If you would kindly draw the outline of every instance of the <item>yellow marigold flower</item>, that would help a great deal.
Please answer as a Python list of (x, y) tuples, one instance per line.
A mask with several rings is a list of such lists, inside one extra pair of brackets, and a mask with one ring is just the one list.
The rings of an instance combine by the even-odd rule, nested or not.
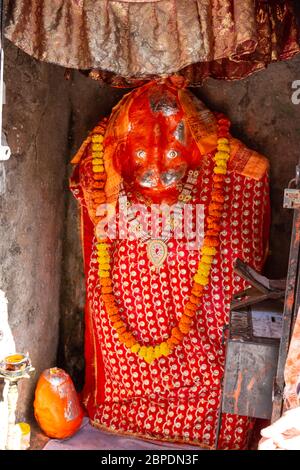
[(97, 260), (99, 264), (109, 264), (110, 262), (110, 256), (108, 254), (102, 255), (101, 253), (101, 257), (98, 257)]
[(104, 139), (103, 136), (104, 135), (98, 134), (94, 134), (92, 137), (92, 142), (95, 143), (102, 143)]
[(93, 171), (96, 173), (103, 173), (104, 171), (104, 166), (102, 165), (94, 165), (93, 167)]
[(214, 159), (217, 161), (221, 160), (221, 161), (225, 160), (225, 161), (229, 160), (230, 156), (230, 154), (226, 152), (223, 151), (219, 151), (215, 154)]
[(104, 155), (104, 152), (102, 151), (93, 151), (92, 153), (92, 157), (93, 159), (100, 158), (98, 159), (103, 159)]
[(148, 350), (147, 354), (144, 358), (145, 361), (149, 364), (151, 364), (155, 359), (154, 354), (152, 354), (152, 352)]
[(156, 345), (154, 349), (154, 358), (159, 358), (161, 356), (160, 345)]
[(109, 256), (109, 251), (108, 247), (104, 247), (106, 248), (97, 248), (98, 257), (99, 256)]
[(108, 243), (105, 241), (99, 240), (96, 245), (96, 246), (98, 250), (107, 249), (109, 248), (109, 243)]
[[(223, 161), (217, 161), (215, 165), (214, 170), (217, 168), (220, 169), (220, 168), (226, 171), (227, 171), (227, 162), (226, 162), (222, 160)], [(214, 201), (212, 202), (219, 203), (218, 201)]]
[(226, 159), (230, 157), (230, 156), (229, 152), (221, 151), (217, 151), (215, 155), (215, 158), (218, 159), (218, 158), (222, 159)]
[(111, 270), (111, 266), (108, 264), (103, 263), (103, 265), (101, 262), (101, 270), (105, 271), (109, 271)]
[(220, 167), (215, 167), (213, 171), (214, 171), (215, 174), (223, 174), (225, 175), (227, 171), (226, 168)]
[(107, 251), (99, 251), (97, 252), (98, 256), (98, 262), (102, 262), (103, 259), (106, 259), (110, 257), (109, 252)]
[(203, 270), (200, 268), (199, 270), (199, 267), (195, 275), (205, 278), (208, 278), (210, 274), (210, 270), (206, 271), (207, 270)]
[(160, 344), (160, 349), (161, 355), (166, 356), (168, 355), (170, 351), (169, 350), (168, 344), (165, 342), (164, 342)]
[(100, 262), (98, 262), (99, 268), (100, 269), (107, 270), (111, 270), (110, 260), (107, 258), (102, 257)]
[(225, 168), (226, 171), (227, 165), (227, 161), (223, 160), (217, 160), (215, 164), (215, 168), (217, 167), (221, 167)]
[(218, 167), (222, 167), (226, 168), (227, 166), (227, 162), (223, 160), (219, 160), (217, 161), (216, 162), (216, 166)]
[(93, 153), (95, 151), (102, 151), (103, 149), (103, 148), (102, 144), (98, 143), (93, 143), (92, 145), (92, 149)]
[(136, 344), (135, 344), (131, 347), (131, 351), (136, 354), (137, 353), (138, 353), (141, 347), (137, 342)]
[(209, 247), (204, 245), (201, 250), (201, 251), (203, 255), (214, 256), (216, 255), (217, 251), (215, 247)]
[(229, 145), (225, 144), (218, 144), (217, 148), (220, 152), (221, 151), (228, 153), (230, 152), (230, 148)]
[(107, 256), (109, 254), (109, 250), (108, 246), (105, 247), (97, 248), (98, 256)]
[(105, 254), (109, 252), (109, 247), (106, 243), (105, 245), (99, 246), (97, 246), (97, 250), (99, 255), (101, 254)]
[(213, 256), (203, 255), (201, 258), (201, 262), (207, 265), (211, 265), (213, 261), (214, 257), (213, 259)]
[(109, 253), (110, 251), (108, 246), (104, 247), (106, 248), (97, 248), (97, 252), (98, 256), (109, 256)]
[(204, 269), (204, 270), (209, 272), (211, 267), (210, 264), (212, 263), (208, 264), (204, 263), (202, 259), (202, 258), (201, 256), (198, 266), (198, 270), (199, 268)]
[(229, 144), (229, 140), (226, 138), (219, 138), (217, 141), (218, 145), (221, 144)]
[(215, 164), (216, 166), (223, 165), (223, 166), (227, 165), (227, 160), (223, 159), (222, 159), (218, 158), (220, 159), (215, 159)]
[(100, 165), (102, 165), (102, 167), (104, 162), (103, 158), (93, 158), (92, 161), (93, 166)]
[(206, 286), (209, 282), (209, 278), (205, 276), (198, 274), (197, 273), (194, 277), (195, 282), (201, 285)]
[[(215, 168), (222, 169), (226, 171), (227, 170), (227, 166), (225, 162), (225, 165), (224, 162), (218, 162), (217, 161), (216, 166)], [(222, 205), (221, 206), (222, 208)]]
[(106, 278), (110, 277), (110, 272), (108, 271), (104, 271), (100, 269), (99, 272), (99, 277), (102, 278)]
[(197, 273), (198, 274), (202, 274), (208, 276), (209, 272), (210, 274), (211, 265), (205, 264), (200, 262), (198, 266)]
[(154, 356), (154, 348), (150, 346), (148, 348), (147, 346), (147, 351), (145, 356), (144, 358), (150, 365), (151, 363), (155, 359)]
[(100, 242), (96, 243), (96, 245), (97, 249), (101, 249), (100, 250), (105, 248), (106, 250), (109, 246), (109, 244), (105, 242)]
[(138, 354), (138, 355), (144, 359), (145, 355), (146, 357), (147, 352), (147, 348), (146, 346), (142, 346), (139, 351)]

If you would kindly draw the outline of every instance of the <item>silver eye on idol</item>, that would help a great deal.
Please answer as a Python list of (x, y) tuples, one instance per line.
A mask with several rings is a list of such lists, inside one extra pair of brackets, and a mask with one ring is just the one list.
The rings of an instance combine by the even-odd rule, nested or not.
[(143, 159), (145, 159), (146, 155), (146, 151), (141, 149), (139, 149), (136, 153), (138, 158)]
[(168, 159), (173, 159), (177, 157), (178, 156), (178, 152), (176, 150), (172, 149), (168, 151), (167, 154)]

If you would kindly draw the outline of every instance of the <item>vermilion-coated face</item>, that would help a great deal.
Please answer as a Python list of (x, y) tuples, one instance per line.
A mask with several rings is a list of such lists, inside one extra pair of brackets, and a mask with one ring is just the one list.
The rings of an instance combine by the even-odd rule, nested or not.
[(177, 102), (177, 96), (165, 86), (161, 85), (151, 90), (151, 94), (146, 93), (135, 99), (130, 109), (129, 115), (130, 121), (130, 132), (126, 143), (119, 150), (118, 161), (124, 181), (134, 190), (153, 200), (153, 202), (171, 201), (178, 196), (177, 184), (184, 178), (188, 169), (196, 164), (195, 160), (199, 158), (199, 154), (184, 118), (183, 113)]

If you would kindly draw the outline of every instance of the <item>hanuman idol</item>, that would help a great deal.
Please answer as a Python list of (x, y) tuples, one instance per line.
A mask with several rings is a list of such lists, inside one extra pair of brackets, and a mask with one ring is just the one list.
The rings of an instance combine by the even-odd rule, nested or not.
[(212, 112), (190, 92), (167, 80), (163, 82), (151, 82), (124, 96), (108, 118), (103, 119), (92, 131), (82, 145), (72, 162), (75, 166), (70, 186), (81, 207), (83, 252), (86, 281), (85, 334), (85, 350), (86, 370), (84, 400), (92, 425), (107, 431), (144, 438), (191, 444), (204, 448), (214, 448), (218, 432), (218, 449), (245, 449), (247, 445), (252, 424), (248, 417), (220, 413), (220, 407), (225, 351), (222, 339), (224, 326), (228, 323), (231, 299), (234, 294), (246, 287), (244, 281), (234, 273), (235, 259), (240, 258), (258, 270), (262, 268), (268, 248), (269, 217), (268, 162), (264, 157), (249, 149), (229, 134), (230, 122), (225, 116)]

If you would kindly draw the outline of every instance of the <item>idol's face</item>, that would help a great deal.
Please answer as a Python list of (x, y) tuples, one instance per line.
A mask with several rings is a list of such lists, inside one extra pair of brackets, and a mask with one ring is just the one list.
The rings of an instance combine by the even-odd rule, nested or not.
[(154, 201), (159, 201), (167, 198), (176, 192), (178, 183), (183, 180), (194, 157), (194, 143), (187, 125), (173, 97), (162, 95), (150, 97), (147, 102), (141, 102), (139, 108), (134, 112), (129, 134), (126, 143), (118, 157), (121, 164), (122, 175), (126, 183), (130, 184), (137, 191), (149, 197)]
[[(153, 135), (149, 134), (141, 139), (137, 136), (131, 140), (129, 160), (129, 165), (132, 171), (131, 175), (135, 181), (136, 185), (142, 190), (149, 192), (163, 192), (177, 185), (184, 177), (188, 167), (186, 151), (180, 143), (175, 141), (174, 138), (165, 131), (163, 138), (158, 140)], [(161, 130), (157, 124), (153, 130), (154, 133), (161, 132)]]

